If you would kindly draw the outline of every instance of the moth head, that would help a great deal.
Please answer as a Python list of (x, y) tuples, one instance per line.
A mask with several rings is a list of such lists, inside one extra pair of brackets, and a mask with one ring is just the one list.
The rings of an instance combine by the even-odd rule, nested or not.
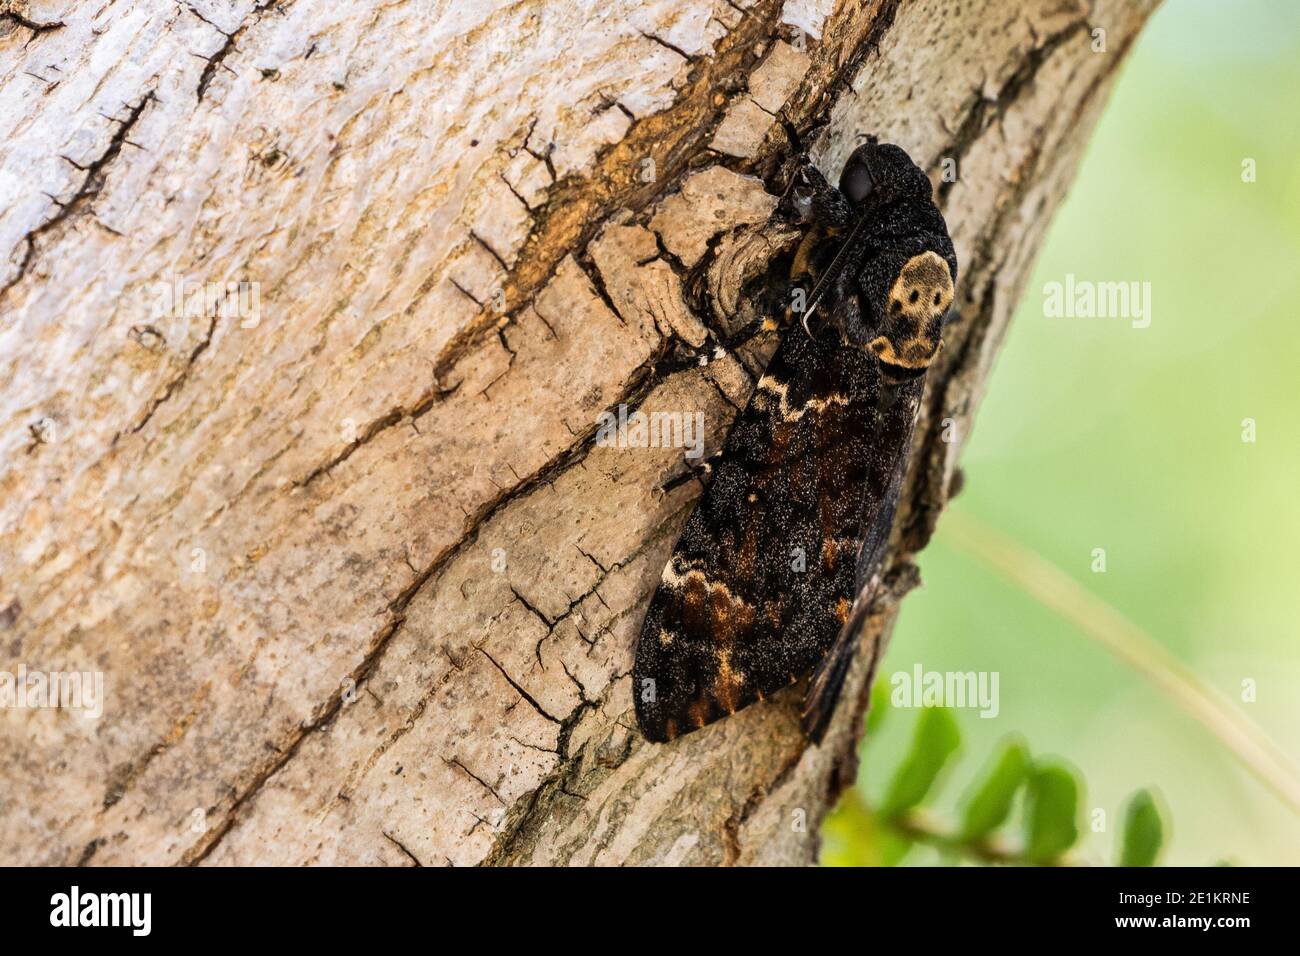
[(920, 372), (928, 368), (942, 346), (941, 332), (944, 319), (952, 303), (954, 290), (951, 272), (948, 263), (934, 251), (926, 251), (909, 259), (903, 266), (889, 289), (881, 333), (867, 343), (867, 347), (888, 369)]
[(839, 184), (840, 190), (855, 208), (912, 196), (929, 198), (931, 191), (929, 179), (902, 148), (893, 144), (876, 142), (874, 137), (868, 137), (868, 141), (859, 147), (851, 154), (842, 171)]

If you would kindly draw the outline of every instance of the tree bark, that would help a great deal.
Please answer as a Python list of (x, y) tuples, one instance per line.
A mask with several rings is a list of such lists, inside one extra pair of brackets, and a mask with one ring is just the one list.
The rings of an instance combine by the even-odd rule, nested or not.
[[(100, 4), (3, 0), (0, 12), (0, 670), (102, 671), (107, 689), (100, 719), (60, 709), (7, 709), (0, 717), (0, 863), (767, 864), (815, 861), (820, 820), (852, 778), (871, 670), (957, 475), (957, 455), (1033, 258), (1119, 67), (1156, 0), (972, 2), (873, 0), (520, 0), (514, 3), (129, 0)], [(739, 290), (787, 238), (767, 222), (793, 127), (832, 179), (862, 131), (903, 145), (932, 176), (962, 263), (955, 320), (929, 383), (882, 594), (827, 740), (812, 748), (798, 734), (797, 695), (782, 695), (663, 747), (636, 733), (628, 674), (642, 613), (699, 485), (657, 490), (682, 468), (681, 450), (598, 447), (597, 416), (619, 406), (705, 412), (709, 450), (721, 442), (772, 342), (706, 368), (658, 378), (652, 368), (672, 344), (723, 332), (746, 303)]]

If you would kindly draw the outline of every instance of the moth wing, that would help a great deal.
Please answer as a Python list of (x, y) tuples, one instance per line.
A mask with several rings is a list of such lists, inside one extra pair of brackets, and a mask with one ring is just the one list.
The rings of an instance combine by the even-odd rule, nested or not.
[(633, 690), (639, 724), (648, 740), (665, 741), (723, 717), (804, 677), (826, 656), (848, 616), (857, 586), (857, 559), (862, 538), (863, 492), (873, 454), (874, 399), (881, 386), (875, 361), (864, 352), (809, 337), (797, 329), (786, 336), (729, 435), (711, 481), (683, 531), (648, 610), (637, 647)]
[(814, 743), (820, 743), (832, 717), (865, 625), (872, 599), (880, 581), (881, 566), (901, 493), (922, 385), (920, 379), (900, 386), (890, 402), (878, 404), (875, 456), (864, 487), (862, 527), (866, 529), (858, 555), (852, 611), (842, 626), (831, 648), (815, 669), (804, 698), (801, 721), (804, 732)]
[(924, 386), (924, 373), (941, 343), (940, 336), (944, 318), (952, 302), (957, 266), (955, 254), (938, 210), (928, 203), (918, 203), (908, 216), (910, 235), (886, 240), (858, 280), (876, 315), (888, 316), (892, 338), (882, 334), (867, 346), (882, 359), (901, 366), (916, 377), (895, 385), (882, 386), (878, 399), (872, 461), (864, 488), (862, 526), (866, 531), (858, 559), (852, 611), (830, 649), (815, 671), (804, 699), (802, 725), (809, 738), (820, 742), (836, 706), (874, 596), (907, 465), (916, 416)]

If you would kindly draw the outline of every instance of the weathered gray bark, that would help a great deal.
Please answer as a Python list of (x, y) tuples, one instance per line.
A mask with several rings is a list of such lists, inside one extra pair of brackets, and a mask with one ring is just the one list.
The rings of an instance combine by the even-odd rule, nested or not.
[[(813, 861), (819, 821), (853, 773), (868, 667), (947, 497), (970, 418), (1051, 213), (1063, 195), (1114, 75), (1154, 2), (706, 0), (338, 3), (317, 0), (5, 2), (0, 24), (0, 669), (104, 671), (108, 697), (100, 720), (48, 709), (0, 712), (0, 862), (763, 863)], [(833, 174), (862, 130), (902, 144), (932, 173), (963, 265), (956, 320), (923, 408), (916, 458), (892, 545), (891, 580), (826, 743), (809, 749), (798, 735), (793, 696), (758, 706), (668, 746), (647, 746), (632, 729), (629, 666), (640, 615), (698, 488), (655, 490), (681, 467), (681, 450), (595, 447), (597, 414), (626, 401), (648, 409), (705, 410), (712, 448), (753, 381), (734, 359), (658, 381), (649, 371), (672, 337), (699, 342), (715, 319), (704, 300), (734, 306), (739, 277), (772, 255), (764, 184), (789, 146), (776, 115), (806, 131), (827, 121), (813, 152)], [(257, 282), (258, 314), (211, 308), (187, 320), (159, 314), (158, 291), (182, 277), (198, 283)]]

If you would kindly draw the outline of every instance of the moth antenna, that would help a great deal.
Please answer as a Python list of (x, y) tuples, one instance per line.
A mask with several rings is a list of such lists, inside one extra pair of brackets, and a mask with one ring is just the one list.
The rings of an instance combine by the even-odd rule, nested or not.
[(808, 322), (816, 308), (816, 304), (814, 304), (813, 308), (810, 309), (802, 316), (801, 323), (805, 332), (809, 338), (815, 338), (809, 327)]

